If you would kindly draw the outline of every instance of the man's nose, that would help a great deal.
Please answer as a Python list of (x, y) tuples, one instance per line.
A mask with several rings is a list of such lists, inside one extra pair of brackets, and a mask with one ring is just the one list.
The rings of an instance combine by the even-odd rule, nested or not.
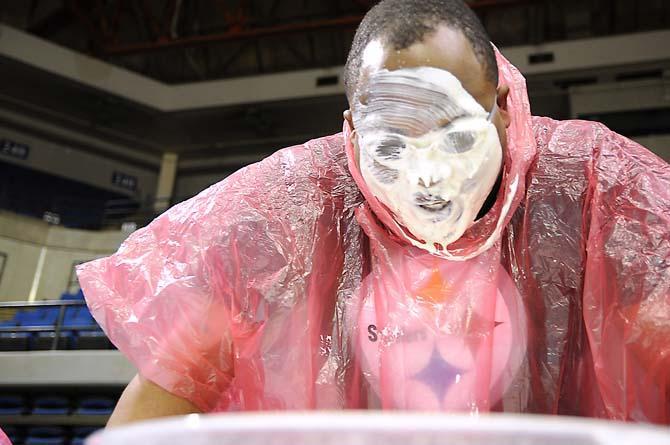
[(443, 180), (450, 175), (450, 168), (446, 165), (442, 165), (433, 160), (427, 159), (419, 159), (417, 162), (413, 171), (413, 175), (412, 182), (424, 188), (429, 188), (438, 184)]
[(436, 185), (441, 182), (441, 179), (431, 175), (423, 175), (425, 176), (420, 176), (418, 179), (418, 185), (428, 188), (433, 186)]

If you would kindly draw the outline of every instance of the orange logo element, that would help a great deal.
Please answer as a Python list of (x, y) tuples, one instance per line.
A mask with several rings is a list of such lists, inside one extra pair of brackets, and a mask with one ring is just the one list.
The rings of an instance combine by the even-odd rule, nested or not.
[(415, 295), (425, 301), (435, 304), (444, 303), (452, 294), (452, 287), (443, 277), (440, 271), (437, 267), (433, 267), (431, 274), (427, 280), (420, 284), (420, 288), (415, 291)]

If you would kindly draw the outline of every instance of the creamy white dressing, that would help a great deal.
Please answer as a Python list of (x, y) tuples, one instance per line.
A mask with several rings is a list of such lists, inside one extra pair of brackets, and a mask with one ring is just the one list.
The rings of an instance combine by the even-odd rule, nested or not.
[(361, 92), (366, 98), (365, 103), (358, 103), (354, 109), (354, 123), (357, 128), (361, 175), (373, 194), (393, 213), (395, 220), (418, 240), (408, 239), (416, 246), (432, 252), (443, 251), (446, 246), (459, 239), (472, 224), (497, 180), (502, 164), (502, 149), (495, 126), (490, 121), (491, 116), (463, 87), (459, 80), (447, 71), (430, 67), (393, 70), (380, 70), (370, 76), (366, 88)]

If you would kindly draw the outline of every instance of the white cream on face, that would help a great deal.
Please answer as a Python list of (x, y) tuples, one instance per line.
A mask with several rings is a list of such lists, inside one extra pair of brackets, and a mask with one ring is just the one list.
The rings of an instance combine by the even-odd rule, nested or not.
[(420, 241), (409, 239), (417, 246), (433, 252), (439, 252), (461, 237), (472, 224), (498, 177), (502, 163), (502, 150), (496, 129), (486, 111), (463, 87), (456, 77), (444, 70), (428, 67), (395, 70), (381, 70), (371, 75), (364, 93), (366, 98), (365, 103), (357, 103), (354, 109), (354, 121), (358, 136), (361, 175), (372, 192), (394, 214), (395, 220)]
[(381, 65), (384, 57), (384, 50), (383, 46), (379, 40), (374, 40), (367, 45), (363, 53), (362, 58), (361, 68), (375, 68)]

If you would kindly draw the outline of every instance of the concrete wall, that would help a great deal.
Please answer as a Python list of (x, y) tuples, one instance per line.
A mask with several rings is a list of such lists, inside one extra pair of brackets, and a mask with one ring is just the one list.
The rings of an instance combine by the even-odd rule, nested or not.
[(0, 278), (0, 301), (51, 299), (58, 298), (62, 292), (78, 290), (76, 283), (71, 283), (73, 265), (108, 255), (117, 250), (122, 241), (127, 237), (128, 233), (117, 231), (92, 231), (76, 230), (50, 225), (42, 221), (5, 212), (0, 212), (0, 252), (4, 258), (4, 266), (0, 265), (4, 269)]
[(201, 191), (218, 182), (226, 178), (231, 172), (221, 172), (223, 173), (209, 174), (189, 175), (179, 176), (177, 177), (174, 191), (173, 200), (175, 202), (180, 202), (196, 195)]
[[(94, 88), (164, 111), (174, 111), (248, 103), (260, 103), (270, 101), (324, 96), (344, 93), (342, 66), (275, 74), (174, 85), (167, 85), (146, 77), (75, 52), (16, 29), (0, 24), (0, 55), (76, 81)], [(543, 44), (535, 46), (520, 46), (502, 49), (502, 53), (526, 75), (554, 74), (576, 70), (593, 69), (667, 61), (669, 57), (667, 49), (670, 30), (657, 31)], [(552, 60), (545, 63), (531, 63), (530, 56), (538, 53), (551, 54)], [(317, 80), (321, 76), (339, 76), (336, 85), (319, 86)]]
[[(54, 142), (41, 137), (26, 133), (0, 125), (0, 140), (5, 139), (30, 146), (28, 158), (24, 160), (0, 154), (0, 160), (55, 175), (76, 180), (97, 187), (134, 197), (141, 201), (154, 194), (157, 180), (157, 172), (140, 168), (81, 150), (72, 148), (60, 143)], [(112, 183), (112, 177), (115, 171), (137, 178), (137, 191), (133, 192)]]
[(588, 114), (600, 114), (625, 111), (656, 109), (666, 108), (670, 107), (670, 78), (660, 78), (632, 81), (602, 83), (594, 85), (574, 87), (570, 88), (570, 102), (573, 118)]
[[(594, 85), (575, 87), (570, 88), (570, 102), (572, 117), (577, 118), (583, 115), (603, 114), (630, 111), (643, 110), (666, 109), (670, 108), (670, 75), (662, 78), (631, 81), (605, 83)], [(670, 135), (660, 135), (639, 136), (632, 138), (670, 163)]]
[(665, 160), (670, 163), (670, 135), (655, 135), (651, 136), (644, 136), (632, 138), (636, 141), (650, 150), (654, 152), (658, 155)]

